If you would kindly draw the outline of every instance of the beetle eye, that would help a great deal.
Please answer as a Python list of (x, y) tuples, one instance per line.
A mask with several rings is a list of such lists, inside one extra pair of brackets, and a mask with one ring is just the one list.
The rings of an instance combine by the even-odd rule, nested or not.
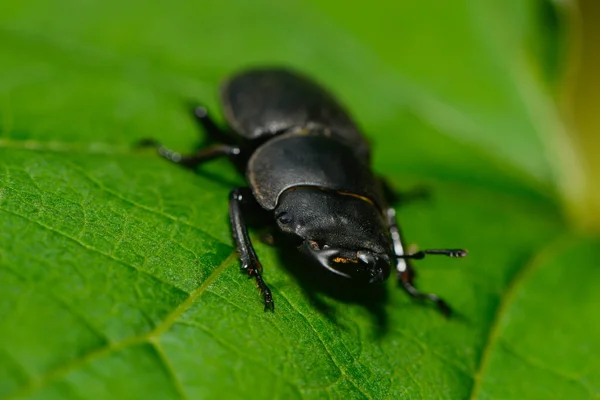
[(285, 225), (290, 223), (292, 219), (286, 212), (284, 212), (280, 214), (279, 215), (277, 218), (280, 223)]

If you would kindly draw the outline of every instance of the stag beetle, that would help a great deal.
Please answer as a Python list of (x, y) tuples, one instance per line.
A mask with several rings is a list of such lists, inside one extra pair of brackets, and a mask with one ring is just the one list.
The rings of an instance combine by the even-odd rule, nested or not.
[(413, 297), (432, 300), (446, 316), (451, 312), (449, 307), (438, 295), (420, 292), (413, 284), (414, 273), (407, 259), (420, 259), (429, 253), (463, 258), (468, 252), (461, 249), (432, 249), (406, 254), (395, 216), (395, 210), (389, 206), (389, 188), (382, 179), (375, 176), (370, 168), (370, 147), (357, 126), (341, 104), (319, 84), (296, 72), (282, 68), (247, 69), (225, 81), (220, 94), (225, 116), (233, 134), (220, 128), (209, 116), (205, 108), (196, 106), (193, 114), (214, 144), (187, 155), (170, 150), (152, 139), (144, 139), (139, 145), (156, 147), (161, 157), (190, 169), (217, 157), (229, 157), (245, 174), (248, 186), (234, 189), (230, 192), (229, 207), (231, 227), (241, 260), (241, 268), (254, 278), (264, 298), (265, 310), (274, 310), (272, 293), (261, 277), (262, 267), (251, 242), (242, 211), (242, 205), (265, 210), (272, 214), (281, 234), (295, 240), (299, 250), (332, 273), (367, 284), (386, 281), (393, 266), (405, 291)]

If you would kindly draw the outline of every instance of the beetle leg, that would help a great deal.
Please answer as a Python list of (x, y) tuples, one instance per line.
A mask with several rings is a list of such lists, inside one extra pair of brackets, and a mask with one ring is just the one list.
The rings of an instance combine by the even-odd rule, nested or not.
[(390, 207), (386, 211), (387, 222), (390, 235), (392, 239), (395, 255), (398, 257), (396, 261), (396, 268), (399, 280), (406, 292), (411, 296), (415, 298), (432, 301), (444, 315), (448, 316), (451, 312), (451, 309), (446, 302), (435, 294), (422, 292), (417, 289), (413, 283), (415, 275), (413, 268), (407, 259), (410, 258), (420, 258), (418, 257), (410, 257), (404, 254), (404, 248), (398, 226), (395, 217), (396, 213), (394, 209)]
[(210, 116), (206, 108), (201, 106), (193, 107), (193, 113), (195, 119), (201, 127), (208, 135), (211, 141), (216, 142), (231, 144), (233, 144), (233, 138), (221, 129), (214, 121)]
[(242, 264), (241, 269), (247, 272), (250, 277), (254, 277), (258, 287), (262, 293), (264, 298), (265, 310), (274, 310), (274, 305), (271, 291), (264, 282), (261, 273), (262, 267), (256, 254), (248, 234), (247, 228), (242, 215), (242, 205), (254, 203), (254, 199), (252, 194), (248, 188), (237, 188), (231, 191), (230, 196), (229, 208), (231, 225), (234, 239), (236, 243)]
[(426, 249), (410, 254), (397, 255), (398, 258), (409, 259), (423, 259), (427, 254), (434, 255), (445, 255), (449, 257), (464, 257), (469, 253), (463, 249)]
[(182, 155), (182, 154), (169, 149), (152, 139), (145, 139), (138, 143), (142, 147), (155, 147), (157, 150), (159, 155), (170, 161), (189, 168), (194, 168), (203, 163), (216, 158), (227, 156), (234, 157), (240, 154), (240, 150), (238, 147), (220, 144), (218, 144), (203, 148), (190, 155)]

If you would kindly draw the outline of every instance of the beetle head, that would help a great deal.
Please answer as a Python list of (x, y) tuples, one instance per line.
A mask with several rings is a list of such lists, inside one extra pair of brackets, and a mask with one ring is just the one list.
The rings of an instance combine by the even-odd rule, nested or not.
[(380, 282), (388, 278), (393, 260), (390, 240), (381, 214), (373, 204), (362, 198), (313, 187), (300, 187), (285, 191), (280, 197), (275, 213), (278, 225), (282, 232), (294, 235), (302, 240), (299, 250), (333, 273), (349, 278), (371, 283)]

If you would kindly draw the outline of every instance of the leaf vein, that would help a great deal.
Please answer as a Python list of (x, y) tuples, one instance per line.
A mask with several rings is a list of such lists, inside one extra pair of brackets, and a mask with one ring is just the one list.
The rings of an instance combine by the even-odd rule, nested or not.
[(470, 399), (475, 400), (481, 389), (483, 375), (490, 362), (494, 345), (498, 342), (501, 329), (501, 322), (508, 308), (512, 303), (518, 289), (526, 280), (546, 259), (559, 252), (569, 243), (568, 234), (561, 234), (548, 242), (518, 271), (514, 275), (501, 295), (500, 303), (495, 312), (492, 323), (490, 327), (474, 377), (471, 389)]
[(392, 331), (398, 333), (406, 339), (415, 343), (426, 353), (432, 355), (461, 373), (466, 377), (472, 380), (473, 378), (472, 374), (464, 367), (452, 360), (444, 356), (435, 350), (429, 347), (414, 335), (412, 335), (405, 331), (400, 329), (395, 329)]
[(182, 385), (182, 384), (168, 359), (159, 341), (154, 338), (150, 338), (149, 342), (155, 351), (158, 357), (163, 365), (177, 392), (182, 399), (187, 400), (188, 397)]
[(184, 325), (200, 330), (206, 334), (211, 337), (220, 345), (224, 348), (241, 357), (253, 361), (262, 368), (281, 380), (285, 381), (298, 390), (298, 391), (301, 396), (301, 390), (296, 384), (289, 380), (289, 378), (273, 369), (269, 367), (269, 363), (264, 363), (259, 359), (248, 356), (248, 354), (240, 351), (238, 348), (232, 345), (226, 341), (222, 339), (212, 332), (206, 327), (200, 324), (187, 321), (179, 321), (178, 324)]
[(85, 178), (96, 185), (102, 190), (111, 195), (129, 204), (154, 214), (168, 219), (173, 221), (190, 227), (215, 240), (222, 244), (230, 246), (232, 244), (226, 242), (199, 227), (186, 221), (164, 212), (144, 205), (133, 200), (127, 198), (107, 187), (99, 180), (88, 173), (75, 163), (68, 161), (72, 166), (76, 170)]
[(551, 368), (545, 365), (541, 361), (522, 354), (506, 341), (501, 339), (498, 343), (504, 350), (526, 363), (528, 365), (537, 369), (545, 371), (565, 380), (575, 383), (585, 390), (591, 398), (600, 398), (600, 394), (593, 392), (595, 391), (582, 381), (580, 376), (575, 376), (566, 372)]
[(294, 306), (290, 300), (280, 291), (278, 291), (279, 295), (285, 300), (294, 311), (304, 319), (311, 328), (319, 342), (327, 353), (334, 364), (338, 369), (341, 375), (346, 376), (348, 380), (358, 391), (360, 393), (369, 399), (373, 398), (363, 390), (355, 381), (353, 377), (349, 375), (342, 363), (339, 362), (331, 350), (320, 335), (318, 331), (311, 322), (306, 315), (301, 312), (298, 308)]
[(62, 366), (56, 368), (38, 377), (32, 379), (20, 389), (13, 393), (9, 398), (19, 398), (31, 393), (66, 375), (70, 372), (98, 358), (107, 356), (115, 352), (137, 344), (152, 342), (174, 324), (179, 317), (197, 300), (225, 269), (231, 262), (233, 257), (237, 254), (234, 250), (192, 293), (169, 314), (165, 318), (162, 323), (157, 325), (153, 330), (140, 335), (128, 337), (119, 341), (110, 343), (106, 346), (100, 347), (87, 353), (76, 359)]
[(108, 253), (103, 252), (78, 240), (78, 239), (58, 230), (39, 221), (27, 217), (23, 215), (1, 207), (0, 210), (12, 215), (19, 217), (36, 224), (50, 231), (66, 238), (81, 246), (86, 249), (95, 253), (106, 257), (138, 272), (144, 274), (176, 291), (188, 294), (187, 292), (171, 283), (163, 280), (147, 271), (144, 270), (115, 257)]

